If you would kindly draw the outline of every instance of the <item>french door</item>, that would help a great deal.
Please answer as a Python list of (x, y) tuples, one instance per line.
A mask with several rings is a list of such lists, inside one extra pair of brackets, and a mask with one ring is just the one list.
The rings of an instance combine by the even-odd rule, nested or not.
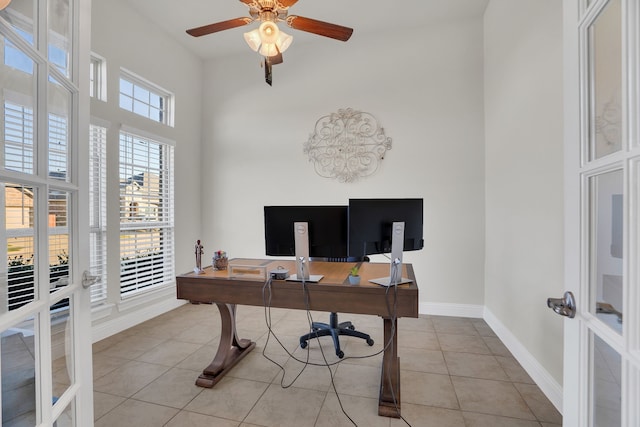
[(640, 92), (640, 6), (638, 0), (564, 0), (565, 94), (565, 238), (566, 290), (573, 294), (575, 303), (575, 318), (565, 320), (563, 403), (564, 426), (640, 426), (640, 305), (639, 270), (640, 230), (638, 226), (640, 210)]
[(88, 267), (88, 189), (79, 184), (88, 182), (88, 111), (90, 16), (90, 0), (13, 0), (0, 14), (0, 346), (1, 417), (2, 426), (93, 426), (93, 394), (92, 389), (90, 291), (83, 286), (83, 273)]

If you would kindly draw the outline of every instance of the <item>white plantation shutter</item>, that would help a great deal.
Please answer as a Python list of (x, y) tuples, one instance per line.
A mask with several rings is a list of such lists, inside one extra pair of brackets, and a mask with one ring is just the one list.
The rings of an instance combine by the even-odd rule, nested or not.
[(34, 166), (33, 123), (33, 109), (7, 101), (4, 102), (4, 168), (10, 170), (31, 174), (33, 173)]
[(173, 283), (175, 279), (174, 256), (174, 209), (173, 146), (124, 131), (120, 133), (120, 169), (119, 173), (120, 187), (120, 270), (121, 294), (123, 298), (162, 286)]
[(49, 177), (65, 181), (69, 181), (70, 177), (67, 176), (68, 164), (68, 127), (67, 118), (56, 114), (50, 113), (48, 117), (49, 127), (48, 131), (49, 139)]
[(106, 146), (107, 128), (91, 124), (90, 129), (90, 136), (89, 140), (90, 148), (89, 181), (90, 246), (90, 271), (93, 276), (100, 277), (100, 281), (91, 286), (91, 304), (97, 304), (106, 300), (107, 294), (107, 261), (106, 257), (107, 251), (106, 220)]

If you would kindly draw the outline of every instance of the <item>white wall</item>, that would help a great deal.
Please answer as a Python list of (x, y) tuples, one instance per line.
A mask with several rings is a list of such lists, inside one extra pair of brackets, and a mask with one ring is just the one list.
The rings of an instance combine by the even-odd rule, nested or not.
[(485, 51), (486, 203), (486, 234), (485, 305), (490, 316), (505, 327), (551, 377), (551, 382), (562, 383), (563, 320), (546, 307), (546, 297), (560, 297), (563, 292), (563, 216), (562, 3), (555, 0), (491, 0), (485, 14)]
[[(124, 124), (175, 142), (175, 200), (176, 236), (175, 240), (177, 272), (186, 272), (194, 267), (193, 245), (200, 234), (201, 212), (200, 208), (201, 180), (200, 164), (202, 101), (202, 61), (181, 46), (121, 0), (92, 2), (92, 51), (107, 60), (108, 95), (106, 103), (92, 99), (91, 115), (110, 122), (108, 138), (108, 216), (107, 221), (109, 266), (108, 270), (109, 302), (119, 304), (119, 218), (118, 169), (118, 133), (120, 125)], [(175, 128), (155, 123), (129, 112), (120, 109), (118, 104), (119, 72), (122, 67), (173, 93), (176, 101)], [(176, 302), (174, 289), (169, 289), (167, 295), (156, 300), (157, 310), (148, 302), (141, 306), (127, 308), (121, 305), (108, 317), (100, 321), (109, 321), (112, 326), (96, 335), (102, 337), (138, 322), (145, 316), (155, 315)]]
[[(348, 43), (320, 38), (314, 45), (296, 45), (294, 32), (294, 43), (284, 55), (284, 64), (274, 66), (273, 87), (266, 86), (258, 57), (248, 49), (233, 57), (207, 62), (205, 70), (204, 103), (202, 234), (208, 258), (217, 249), (226, 250), (231, 257), (264, 257), (263, 206), (281, 204), (347, 204), (350, 197), (424, 197), (424, 250), (405, 254), (405, 261), (413, 263), (419, 283), (421, 304), (483, 304), (484, 250), (484, 189), (482, 17), (473, 19), (434, 23), (395, 34), (360, 35), (357, 31)], [(342, 183), (318, 176), (303, 153), (303, 146), (320, 117), (346, 107), (369, 112), (378, 118), (394, 143), (376, 174), (355, 183)]]

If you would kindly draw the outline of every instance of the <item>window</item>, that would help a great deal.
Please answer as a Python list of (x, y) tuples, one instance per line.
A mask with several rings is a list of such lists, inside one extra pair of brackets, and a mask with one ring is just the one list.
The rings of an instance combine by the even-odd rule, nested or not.
[[(8, 310), (14, 310), (34, 300), (37, 296), (37, 279), (35, 275), (35, 259), (36, 247), (34, 242), (35, 226), (34, 214), (36, 201), (36, 188), (15, 184), (6, 183), (2, 187), (5, 210), (5, 224), (7, 240), (8, 296)], [(32, 108), (6, 99), (4, 105), (4, 132), (5, 138), (3, 167), (8, 170), (28, 174), (34, 174), (34, 117)], [(68, 208), (70, 196), (67, 191), (51, 189), (48, 194), (49, 274), (50, 288), (52, 292), (68, 285), (69, 265), (69, 251)], [(48, 113), (48, 127), (49, 139), (48, 148), (49, 178), (61, 180), (65, 180), (67, 175), (67, 156), (68, 122), (65, 116)], [(65, 309), (68, 305), (66, 299), (54, 304), (53, 309)], [(20, 98), (13, 94), (10, 98)]]
[(120, 212), (120, 294), (124, 298), (174, 282), (175, 278), (174, 257), (173, 247), (174, 243), (173, 174), (173, 146), (123, 130), (120, 134), (119, 154)]
[(10, 311), (19, 308), (35, 299), (37, 290), (36, 285), (34, 238), (36, 193), (33, 187), (10, 183), (1, 183), (0, 187), (2, 191), (2, 199), (4, 207), (4, 218), (7, 247), (7, 307)]
[(173, 122), (171, 115), (171, 105), (173, 101), (173, 95), (162, 89), (152, 84), (147, 82), (143, 79), (123, 70), (120, 79), (120, 98), (119, 103), (121, 108), (147, 118), (154, 121), (172, 126)]
[[(50, 64), (68, 78), (70, 69), (69, 65), (68, 44), (66, 37), (51, 30), (50, 35), (50, 42), (48, 48), (48, 57)], [(7, 39), (4, 51), (4, 64), (29, 74), (33, 74), (34, 70), (34, 65), (30, 58)], [(15, 20), (14, 30), (30, 44), (33, 45), (34, 37), (32, 33), (33, 27), (31, 23), (23, 16), (15, 13), (11, 13), (11, 21)]]
[[(9, 40), (5, 38), (4, 53), (4, 64), (10, 67), (28, 74), (34, 75), (35, 62), (30, 57)], [(33, 46), (33, 34), (26, 29), (32, 27), (31, 25), (19, 18), (19, 16), (11, 17), (16, 19), (16, 25), (14, 29), (23, 39)]]
[(4, 53), (4, 61), (5, 65), (29, 74), (33, 75), (34, 65), (35, 67), (33, 60), (15, 46), (14, 44), (7, 40), (5, 44)]
[(106, 92), (106, 60), (98, 55), (92, 53), (90, 60), (90, 85), (89, 92), (91, 97), (103, 101), (107, 101)]
[(102, 126), (91, 124), (90, 129), (89, 148), (90, 152), (89, 173), (89, 216), (90, 238), (90, 271), (93, 276), (98, 276), (101, 280), (91, 287), (91, 304), (97, 304), (105, 300), (107, 296), (107, 263), (106, 208), (106, 142), (107, 129)]
[(9, 101), (5, 101), (4, 106), (4, 125), (5, 129), (4, 160), (4, 169), (25, 173), (33, 173), (34, 165), (34, 150), (33, 109)]
[(68, 130), (67, 117), (51, 113), (49, 115), (49, 124), (48, 128), (49, 134), (49, 177), (56, 179), (65, 180), (69, 178), (66, 173), (68, 161)]

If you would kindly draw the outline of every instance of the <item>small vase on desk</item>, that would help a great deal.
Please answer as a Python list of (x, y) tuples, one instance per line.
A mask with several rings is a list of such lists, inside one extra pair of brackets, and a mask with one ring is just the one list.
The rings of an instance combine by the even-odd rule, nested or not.
[(214, 255), (212, 265), (214, 270), (226, 270), (228, 265), (228, 258), (225, 251), (217, 251)]
[(355, 285), (360, 283), (360, 276), (356, 276), (350, 275), (348, 277), (350, 285)]

